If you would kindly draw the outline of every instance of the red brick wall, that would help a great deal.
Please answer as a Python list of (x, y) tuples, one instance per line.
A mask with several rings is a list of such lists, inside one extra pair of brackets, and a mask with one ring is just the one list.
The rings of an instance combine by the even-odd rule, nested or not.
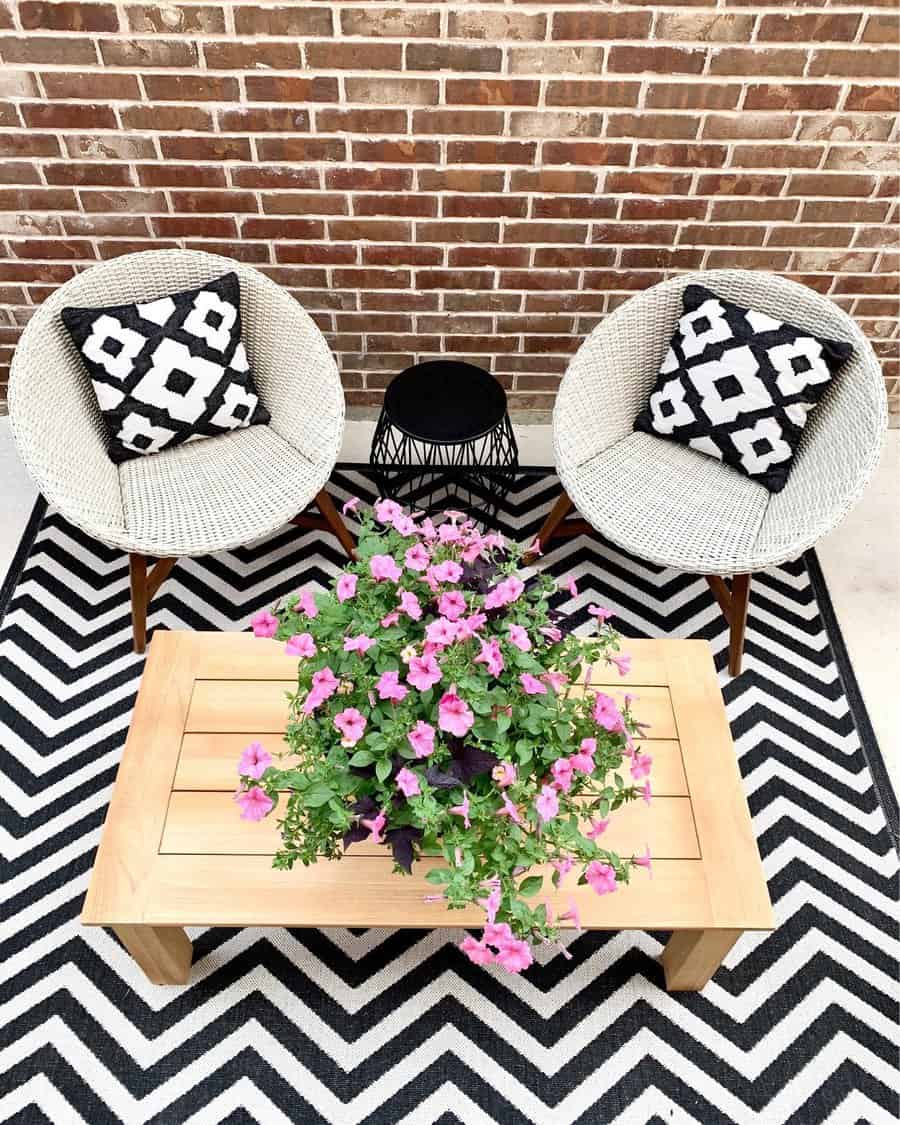
[(857, 318), (882, 356), (894, 409), (898, 406), (897, 196), (898, 20), (892, 0), (831, 7), (828, 3), (689, 0), (684, 4), (438, 3), (142, 4), (0, 1), (0, 392), (20, 326), (52, 288), (92, 262), (136, 249), (175, 246), (206, 248), (258, 264), (313, 312), (337, 353), (350, 405), (375, 406), (387, 378), (415, 359), (450, 352), (491, 366), (520, 410), (548, 409), (568, 357), (601, 317), (633, 293), (679, 270), (726, 266), (776, 270), (832, 296)]

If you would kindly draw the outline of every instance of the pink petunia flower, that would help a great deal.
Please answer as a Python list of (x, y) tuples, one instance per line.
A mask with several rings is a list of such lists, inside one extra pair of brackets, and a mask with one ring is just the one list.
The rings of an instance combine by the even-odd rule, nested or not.
[(445, 647), (453, 643), (456, 639), (458, 631), (455, 623), (445, 617), (440, 617), (428, 624), (426, 628), (426, 638), (429, 643), (439, 648)]
[(493, 924), (502, 901), (502, 893), (499, 879), (495, 878), (491, 878), (483, 884), (489, 888), (489, 893), (487, 897), (483, 899), (477, 899), (476, 904), (482, 906), (486, 912), (488, 925)]
[(416, 595), (410, 591), (402, 590), (399, 596), (399, 603), (401, 611), (403, 612), (413, 620), (420, 620), (422, 616), (422, 607)]
[(295, 609), (303, 613), (311, 619), (317, 618), (319, 612), (311, 592), (307, 591), (303, 591), (299, 594)]
[(339, 602), (342, 603), (355, 596), (358, 582), (358, 575), (344, 572), (338, 580), (336, 587), (336, 594)]
[(652, 792), (650, 779), (648, 777), (641, 791), (644, 802), (649, 805), (652, 799)]
[(608, 662), (616, 666), (620, 676), (625, 676), (630, 672), (632, 659), (630, 655), (626, 654), (615, 654), (608, 657)]
[(640, 780), (648, 777), (653, 761), (652, 756), (644, 754), (635, 755), (630, 769), (631, 776), (636, 780)]
[(485, 664), (489, 673), (493, 676), (499, 676), (503, 671), (505, 666), (499, 642), (495, 637), (488, 641), (482, 640), (480, 653), (474, 659), (474, 663), (481, 663)]
[(261, 778), (266, 769), (271, 765), (273, 760), (270, 754), (265, 750), (259, 742), (253, 742), (243, 751), (238, 764), (238, 773), (242, 776), (247, 776), (257, 779)]
[(459, 949), (476, 965), (486, 965), (495, 962), (495, 954), (482, 942), (477, 941), (473, 936), (467, 935), (459, 945)]
[(461, 553), (462, 560), (468, 563), (473, 563), (484, 553), (485, 547), (485, 543), (482, 537), (477, 534), (473, 534)]
[(624, 732), (624, 722), (618, 707), (613, 699), (604, 693), (598, 692), (595, 697), (593, 716), (594, 721), (608, 731), (613, 732)]
[(381, 676), (376, 685), (379, 699), (400, 702), (407, 696), (409, 688), (399, 682), (399, 673), (395, 671), (386, 671)]
[(534, 962), (528, 942), (518, 939), (502, 942), (499, 947), (495, 959), (496, 963), (502, 966), (507, 972), (518, 973), (529, 967)]
[(575, 599), (578, 595), (578, 590), (576, 581), (573, 576), (569, 576), (562, 585), (564, 585), (570, 596)]
[(609, 818), (597, 820), (589, 819), (590, 828), (583, 834), (589, 839), (594, 840), (601, 836), (606, 830), (610, 823)]
[(492, 769), (492, 778), (500, 788), (505, 788), (515, 783), (517, 779), (517, 769), (515, 765), (506, 761), (502, 761)]
[(421, 759), (430, 756), (434, 750), (435, 728), (420, 719), (413, 728), (408, 732), (407, 739), (415, 753), (416, 757)]
[(504, 942), (514, 940), (514, 936), (508, 923), (487, 922), (485, 925), (482, 939), (484, 943), (496, 946)]
[(521, 651), (526, 652), (533, 648), (527, 632), (522, 626), (515, 624), (510, 624), (508, 632), (508, 638), (510, 642)]
[(443, 695), (439, 702), (439, 729), (459, 737), (464, 737), (474, 724), (474, 715), (467, 703), (452, 690)]
[(381, 523), (391, 525), (394, 521), (396, 517), (402, 515), (402, 508), (396, 501), (389, 499), (383, 499), (376, 501), (374, 507), (375, 518)]
[(460, 541), (462, 534), (459, 528), (453, 523), (442, 523), (438, 529), (438, 537), (441, 543), (455, 543)]
[(574, 861), (569, 855), (562, 858), (551, 861), (551, 866), (553, 866), (559, 875), (559, 885), (561, 885), (564, 878), (574, 866)]
[(428, 551), (422, 543), (417, 543), (405, 552), (404, 558), (406, 567), (410, 570), (416, 572), (421, 572), (427, 569), (430, 561), (430, 557)]
[(415, 655), (409, 661), (406, 680), (415, 688), (420, 691), (426, 691), (440, 681), (442, 677), (441, 670), (433, 655), (425, 654), (420, 657)]
[(360, 635), (355, 637), (347, 637), (344, 639), (343, 650), (346, 652), (358, 652), (362, 654), (366, 652), (377, 643), (374, 639), (364, 635)]
[(270, 638), (274, 636), (278, 628), (278, 619), (267, 611), (262, 611), (251, 618), (251, 625), (254, 635), (259, 638)]
[(450, 584), (458, 582), (463, 573), (463, 569), (461, 565), (454, 560), (446, 560), (428, 568), (427, 573), (430, 578), (436, 583), (441, 584)]
[(503, 607), (516, 601), (524, 590), (524, 583), (515, 576), (508, 576), (489, 590), (485, 599), (484, 608), (490, 610)]
[(286, 655), (304, 658), (309, 658), (316, 655), (317, 649), (311, 634), (307, 632), (290, 637), (286, 643), (285, 650)]
[(314, 673), (312, 680), (312, 685), (303, 706), (304, 713), (309, 714), (325, 701), (333, 695), (339, 686), (339, 681), (328, 666)]
[(555, 785), (561, 790), (567, 792), (571, 788), (573, 777), (573, 765), (570, 759), (561, 757), (552, 763), (551, 770)]
[(588, 613), (596, 618), (599, 624), (613, 617), (613, 612), (607, 608), (594, 605), (590, 605), (588, 608)]
[(404, 796), (408, 797), (421, 794), (421, 791), (417, 775), (412, 771), (405, 767), (396, 774), (396, 783)]
[(361, 502), (359, 497), (353, 496), (344, 503), (342, 507), (342, 514), (346, 516), (350, 513), (355, 512)]
[(527, 554), (537, 557), (542, 557), (544, 553), (542, 547), (539, 537), (535, 537), (535, 538), (531, 545), (528, 549)]
[(389, 628), (398, 623), (400, 616), (399, 611), (392, 611), (381, 618), (380, 623), (383, 628)]
[(427, 541), (431, 541), (437, 538), (437, 531), (431, 519), (426, 517), (421, 524), (421, 531), (423, 538)]
[(565, 674), (555, 671), (551, 671), (543, 674), (542, 679), (545, 682), (557, 693), (568, 684), (568, 679)]
[(557, 815), (559, 811), (559, 803), (557, 794), (553, 787), (549, 785), (544, 785), (535, 803), (535, 807), (542, 822), (547, 822)]
[(596, 753), (596, 738), (586, 738), (582, 740), (578, 753), (571, 756), (570, 760), (574, 769), (578, 772), (589, 774), (593, 773), (595, 766), (593, 755)]
[(601, 895), (617, 891), (617, 884), (614, 870), (610, 865), (594, 860), (585, 868), (585, 877), (588, 883), (596, 893)]
[(441, 615), (451, 621), (455, 622), (466, 613), (466, 603), (464, 595), (460, 592), (456, 590), (444, 592), (440, 597), (438, 604), (438, 610)]
[(579, 910), (573, 898), (569, 898), (569, 908), (567, 912), (559, 915), (559, 921), (572, 920), (575, 929), (579, 931), (582, 930)]
[(460, 618), (457, 622), (457, 640), (462, 641), (470, 639), (476, 635), (478, 631), (483, 627), (487, 620), (486, 616), (481, 613), (475, 613), (466, 617)]
[(386, 815), (383, 809), (375, 817), (370, 819), (363, 818), (361, 821), (362, 826), (370, 830), (369, 842), (379, 844), (384, 842), (382, 831), (386, 823)]
[(386, 580), (396, 582), (401, 577), (402, 571), (393, 558), (386, 554), (372, 556), (369, 564), (370, 574), (377, 582)]
[(464, 791), (464, 797), (462, 803), (456, 806), (450, 807), (449, 813), (463, 817), (464, 827), (468, 830), (471, 826), (469, 815), (470, 809), (470, 801), (468, 795)]
[(402, 513), (394, 518), (393, 523), (394, 529), (403, 537), (409, 537), (417, 533), (417, 529), (414, 520), (408, 515)]
[(237, 793), (236, 800), (241, 808), (241, 819), (253, 821), (260, 821), (269, 813), (274, 806), (274, 802), (261, 787), (255, 786), (247, 790)]
[(366, 718), (357, 708), (349, 707), (338, 713), (333, 720), (334, 725), (344, 736), (342, 742), (351, 746), (356, 744), (363, 736), (367, 722)]
[(645, 853), (642, 855), (634, 856), (633, 859), (634, 864), (638, 866), (643, 867), (648, 870), (652, 878), (652, 863), (649, 845), (645, 845)]
[(538, 631), (544, 636), (553, 644), (558, 643), (562, 638), (562, 633), (560, 629), (555, 626), (541, 626)]
[(547, 694), (547, 686), (530, 673), (522, 673), (519, 678), (525, 693), (529, 695)]
[(511, 801), (505, 792), (502, 795), (502, 807), (496, 811), (496, 815), (500, 817), (508, 817), (519, 826), (523, 826), (524, 822), (517, 807)]

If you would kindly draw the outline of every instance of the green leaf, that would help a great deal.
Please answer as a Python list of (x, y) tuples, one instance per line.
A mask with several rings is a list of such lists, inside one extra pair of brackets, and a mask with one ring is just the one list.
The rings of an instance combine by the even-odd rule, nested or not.
[(385, 781), (390, 774), (392, 767), (391, 759), (381, 759), (376, 763), (375, 772), (379, 781)]
[(523, 897), (527, 898), (532, 897), (539, 893), (542, 887), (543, 881), (543, 876), (529, 876), (522, 881), (518, 887), (518, 894)]
[(449, 882), (453, 874), (448, 868), (434, 868), (427, 872), (425, 877), (428, 882), (434, 884), (445, 884)]
[(335, 795), (333, 790), (325, 784), (315, 784), (302, 795), (304, 805), (314, 808), (324, 805), (330, 801)]
[(349, 760), (349, 766), (360, 767), (368, 765), (374, 760), (374, 756), (369, 750), (363, 749), (355, 752)]
[(497, 715), (497, 728), (500, 733), (502, 733), (508, 730), (512, 721), (510, 716), (503, 712)]

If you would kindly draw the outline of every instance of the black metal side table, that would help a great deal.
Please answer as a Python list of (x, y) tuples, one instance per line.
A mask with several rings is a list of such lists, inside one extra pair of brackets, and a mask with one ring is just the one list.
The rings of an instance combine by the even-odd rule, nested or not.
[(495, 524), (498, 509), (512, 482), (518, 463), (518, 448), (508, 415), (505, 390), (488, 372), (470, 363), (440, 360), (418, 364), (402, 372), (388, 386), (371, 447), (370, 461), (382, 493), (409, 507), (433, 513), (444, 508), (457, 508), (487, 524)]

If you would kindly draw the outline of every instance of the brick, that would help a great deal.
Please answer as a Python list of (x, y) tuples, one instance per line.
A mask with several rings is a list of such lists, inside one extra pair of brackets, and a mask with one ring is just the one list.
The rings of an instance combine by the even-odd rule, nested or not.
[[(257, 74), (247, 74), (245, 81), (248, 102), (270, 102), (279, 104), (313, 102), (335, 102), (339, 100), (338, 78), (325, 76), (309, 77)], [(233, 79), (220, 79), (220, 81), (236, 81)]]
[(466, 315), (444, 315), (430, 315), (419, 317), (417, 321), (418, 328), (423, 332), (456, 335), (463, 335), (477, 333), (491, 333), (493, 326), (490, 316)]
[(125, 15), (128, 29), (140, 34), (165, 33), (163, 34), (196, 33), (214, 34), (222, 33), (226, 30), (224, 13), (221, 7), (212, 5), (178, 4), (166, 3), (156, 5), (140, 4), (130, 5), (125, 8)]
[(221, 167), (199, 164), (170, 164), (165, 161), (154, 164), (136, 165), (138, 181), (142, 186), (155, 187), (226, 187), (225, 170)]
[(572, 196), (554, 195), (556, 196), (535, 197), (532, 202), (532, 218), (545, 219), (582, 219), (613, 218), (616, 211), (616, 201), (603, 196)]
[(797, 217), (800, 205), (798, 200), (782, 199), (724, 199), (726, 200), (712, 200), (710, 214), (711, 221), (764, 223), (775, 221), (791, 221)]
[(141, 69), (163, 67), (191, 67), (197, 65), (198, 55), (196, 44), (185, 40), (144, 39), (140, 40), (114, 39), (104, 39), (99, 42), (100, 55), (106, 65)]
[(175, 238), (189, 237), (200, 238), (237, 238), (237, 226), (234, 217), (216, 216), (189, 217), (173, 216), (158, 216), (151, 220), (154, 231), (160, 236)]
[(888, 216), (888, 206), (885, 202), (841, 199), (842, 200), (824, 202), (816, 200), (803, 201), (801, 217), (803, 222), (814, 223), (838, 222), (851, 223), (882, 223)]
[(258, 210), (255, 194), (244, 191), (173, 191), (171, 195), (173, 211), (187, 214), (246, 212), (254, 212)]
[(447, 79), (445, 93), (446, 101), (451, 104), (493, 105), (497, 106), (512, 105), (536, 105), (539, 99), (540, 85), (536, 80), (472, 78), (473, 79)]
[(42, 183), (41, 175), (38, 170), (38, 166), (32, 163), (23, 161), (0, 162), (0, 183), (4, 184), (25, 185), (38, 185)]
[(690, 82), (676, 83), (658, 82), (649, 85), (645, 98), (646, 107), (652, 109), (735, 109), (743, 89), (740, 85), (717, 82), (709, 84)]
[(201, 107), (168, 103), (163, 105), (138, 105), (123, 107), (120, 111), (120, 117), (124, 128), (128, 129), (143, 130), (211, 132), (213, 128), (213, 118), (211, 112)]
[(25, 36), (5, 35), (0, 37), (0, 55), (5, 63), (28, 64), (90, 65), (97, 63), (97, 53), (93, 40), (74, 37)]
[(793, 175), (787, 189), (787, 195), (816, 196), (867, 196), (871, 194), (875, 185), (873, 177), (864, 175), (842, 174), (801, 174)]
[(588, 194), (592, 195), (595, 191), (597, 176), (593, 171), (570, 169), (542, 169), (536, 170), (515, 169), (511, 172), (510, 185), (512, 191), (530, 191), (543, 193)]
[[(353, 166), (325, 169), (325, 186), (331, 190), (392, 191), (408, 190), (412, 187), (413, 179), (412, 170), (404, 168), (364, 168)], [(275, 184), (259, 186), (281, 186)], [(433, 190), (426, 186), (424, 190)]]
[(354, 139), (352, 145), (354, 162), (369, 162), (420, 163), (427, 164), (436, 163), (440, 158), (440, 146), (438, 142), (407, 139), (366, 141)]
[(436, 216), (438, 209), (437, 197), (427, 195), (398, 193), (394, 194), (353, 195), (353, 211), (355, 215), (364, 216), (397, 215), (416, 217), (427, 217)]
[[(143, 83), (149, 98), (153, 101), (175, 101), (179, 102), (212, 101), (237, 101), (240, 96), (240, 89), (236, 78), (202, 73), (180, 74), (156, 74), (150, 73), (143, 76)], [(251, 79), (248, 78), (248, 90)]]
[(318, 168), (310, 167), (295, 168), (285, 167), (271, 167), (259, 165), (243, 168), (232, 169), (231, 178), (233, 187), (258, 188), (317, 189), (321, 186)]
[(257, 239), (304, 240), (321, 240), (324, 236), (325, 226), (322, 220), (278, 217), (254, 218), (241, 219), (241, 233), (243, 238)]
[(300, 192), (287, 191), (272, 194), (267, 192), (261, 195), (262, 210), (266, 214), (276, 215), (333, 214), (347, 214), (349, 209), (347, 197), (343, 194), (334, 193)]
[(623, 268), (650, 269), (697, 269), (702, 265), (703, 253), (702, 249), (676, 249), (653, 247), (628, 248), (622, 251), (620, 264)]
[(16, 106), (12, 103), (4, 103), (0, 102), (0, 126), (7, 127), (18, 128), (20, 124), (19, 118), (16, 112)]
[(898, 71), (896, 53), (888, 50), (856, 50), (814, 50), (807, 73), (816, 76), (822, 75), (842, 77), (881, 77), (896, 81)]
[(696, 137), (700, 120), (693, 115), (686, 115), (643, 113), (615, 113), (608, 116), (606, 133), (607, 137), (624, 137), (691, 140)]
[(871, 86), (852, 85), (849, 91), (843, 109), (848, 110), (857, 110), (874, 113), (882, 112), (893, 113), (900, 112), (900, 88), (891, 87), (885, 85)]
[(73, 191), (61, 188), (28, 188), (26, 189), (0, 189), (0, 211), (12, 211), (19, 212), (77, 210), (77, 201)]
[(605, 191), (609, 193), (631, 193), (655, 195), (689, 194), (693, 176), (689, 173), (654, 172), (642, 171), (611, 172), (606, 176)]
[(566, 224), (555, 222), (544, 223), (537, 221), (511, 222), (504, 227), (504, 242), (533, 244), (538, 243), (567, 243), (583, 244), (587, 241), (588, 227), (585, 223), (574, 223)]
[(421, 190), (475, 193), (486, 192), (499, 192), (504, 189), (505, 177), (503, 172), (478, 168), (474, 169), (423, 169), (418, 171), (418, 185)]
[(763, 249), (728, 248), (724, 250), (711, 250), (707, 253), (706, 268), (723, 268), (758, 269), (776, 271), (785, 271), (791, 258), (788, 252), (779, 252)]
[(807, 226), (799, 224), (794, 224), (784, 227), (775, 227), (771, 230), (767, 245), (774, 246), (803, 247), (808, 246), (841, 247), (849, 246), (854, 233), (852, 228), (834, 225), (822, 226)]
[(404, 38), (440, 37), (440, 13), (436, 11), (420, 10), (401, 7), (393, 8), (367, 8), (343, 9), (340, 15), (341, 29), (344, 35), (353, 36)]
[(591, 233), (591, 241), (615, 245), (637, 244), (655, 246), (667, 246), (673, 242), (678, 231), (677, 226), (661, 224), (609, 224), (594, 224)]
[(359, 288), (376, 289), (409, 288), (411, 281), (411, 275), (408, 270), (399, 269), (395, 270), (370, 268), (352, 269), (337, 268), (332, 271), (332, 284), (340, 288)]
[(217, 112), (220, 132), (266, 132), (301, 133), (310, 131), (310, 115), (305, 109), (286, 107), (267, 107), (226, 110)]
[(900, 39), (900, 15), (881, 15), (869, 13), (862, 37), (863, 42), (875, 42), (896, 45)]
[(586, 40), (611, 40), (644, 39), (648, 37), (652, 20), (651, 12), (623, 12), (603, 10), (577, 11), (556, 12), (553, 17), (551, 33), (553, 39), (582, 42)]
[(543, 159), (546, 164), (618, 165), (626, 166), (630, 162), (631, 152), (631, 145), (622, 143), (608, 144), (600, 142), (584, 142), (554, 141), (545, 143), (543, 147)]
[(692, 41), (705, 43), (718, 42), (746, 42), (750, 40), (755, 18), (751, 15), (713, 11), (659, 11), (654, 31), (654, 38), (664, 40)]
[(15, 256), (24, 259), (68, 260), (75, 259), (95, 259), (93, 244), (87, 240), (43, 240), (27, 239), (20, 241), (9, 240), (10, 249)]
[(750, 174), (738, 173), (702, 174), (698, 181), (698, 194), (702, 195), (779, 196), (788, 178), (783, 175)]
[(164, 158), (197, 161), (211, 160), (215, 161), (228, 160), (251, 160), (251, 152), (249, 142), (246, 138), (236, 137), (189, 137), (165, 136), (160, 139), (161, 150)]
[(299, 37), (330, 36), (333, 31), (331, 10), (326, 6), (312, 6), (294, 4), (274, 7), (251, 5), (241, 5), (234, 9), (235, 30), (238, 35), (255, 36), (295, 36)]
[(687, 224), (681, 229), (680, 242), (685, 245), (708, 246), (760, 246), (764, 240), (765, 228), (746, 225), (716, 226), (708, 223), (699, 225)]
[[(426, 44), (412, 43), (407, 46), (406, 55), (406, 70), (443, 71), (475, 71), (496, 72), (501, 69), (502, 52), (496, 47), (430, 43)], [(368, 53), (372, 48), (367, 47), (367, 68), (369, 68)]]
[(409, 241), (412, 237), (410, 224), (394, 220), (356, 219), (331, 219), (328, 224), (328, 237), (337, 240), (363, 240), (380, 242), (395, 241)]
[(55, 134), (19, 133), (0, 133), (0, 157), (37, 156), (60, 156), (60, 139)]
[(766, 14), (762, 16), (757, 34), (757, 41), (820, 43), (834, 41), (853, 41), (862, 19), (862, 14), (855, 12), (841, 13), (790, 13)]
[(71, 266), (60, 264), (9, 262), (0, 262), (0, 282), (8, 281), (19, 282), (42, 282), (50, 284), (60, 284), (68, 280), (75, 274)]
[(261, 137), (255, 142), (259, 160), (276, 162), (287, 161), (313, 162), (322, 161), (341, 161), (346, 158), (347, 146), (345, 140), (341, 138), (318, 139), (302, 137), (294, 138)]
[(660, 272), (652, 271), (628, 271), (598, 270), (585, 273), (584, 285), (586, 289), (611, 290), (624, 290), (635, 291), (642, 290), (658, 283), (664, 279), (664, 275)]
[(501, 289), (543, 290), (557, 290), (578, 289), (579, 274), (575, 271), (567, 270), (552, 271), (541, 270), (507, 270), (500, 273), (499, 285)]
[(316, 110), (316, 127), (318, 132), (346, 132), (367, 134), (372, 133), (406, 133), (407, 113), (402, 109), (329, 109)]
[(637, 82), (594, 80), (550, 80), (547, 85), (546, 100), (547, 105), (590, 107), (610, 107), (629, 108), (637, 105), (641, 84)]
[(18, 7), (22, 27), (26, 30), (37, 30), (83, 32), (113, 32), (120, 29), (115, 5), (110, 3), (39, 2), (39, 0), (21, 0)]
[(133, 186), (130, 170), (127, 165), (96, 162), (83, 163), (67, 162), (55, 164), (45, 166), (45, 174), (48, 184), (59, 185), (121, 186)]
[(710, 73), (716, 75), (742, 75), (755, 76), (766, 75), (791, 76), (803, 74), (806, 64), (806, 51), (798, 49), (780, 49), (722, 48), (712, 51), (710, 59)]
[(603, 115), (598, 113), (578, 113), (558, 111), (552, 112), (538, 111), (536, 112), (513, 112), (510, 116), (510, 131), (513, 136), (544, 138), (557, 137), (595, 137), (602, 134), (604, 120)]
[(745, 97), (744, 110), (822, 110), (836, 107), (841, 87), (834, 85), (801, 84), (762, 84), (749, 86)]
[[(276, 257), (281, 261), (312, 265), (317, 264), (339, 265), (357, 264), (357, 248), (349, 244), (324, 244), (314, 241), (310, 243), (300, 243), (288, 245), (276, 244)], [(258, 220), (248, 220), (247, 224), (256, 223)]]
[(900, 151), (896, 145), (869, 145), (862, 146), (850, 146), (832, 147), (829, 151), (824, 167), (828, 169), (843, 170), (866, 170), (890, 172), (900, 166)]
[(443, 196), (441, 212), (444, 217), (459, 218), (524, 217), (527, 211), (527, 201), (526, 197), (504, 194), (482, 196), (460, 195)]
[(442, 247), (411, 245), (372, 246), (364, 245), (362, 249), (362, 261), (364, 265), (389, 266), (434, 266), (443, 264), (444, 252)]
[(533, 164), (536, 153), (536, 144), (532, 142), (510, 141), (450, 141), (447, 147), (447, 158), (449, 163), (495, 164), (505, 165), (516, 164)]
[(347, 77), (345, 81), (346, 98), (348, 102), (380, 105), (433, 105), (439, 102), (439, 82), (429, 79), (374, 77), (358, 78)]
[(826, 114), (828, 115), (804, 117), (797, 135), (798, 140), (816, 140), (840, 142), (853, 141), (879, 141), (888, 140), (893, 126), (893, 115), (887, 115), (880, 117), (868, 114), (846, 114), (842, 115)]
[(63, 233), (59, 216), (44, 215), (40, 216), (8, 213), (0, 215), (0, 230), (3, 234), (22, 235), (41, 235), (58, 236)]
[(422, 352), (430, 351), (439, 352), (441, 345), (441, 337), (422, 335), (417, 333), (413, 339), (408, 336), (394, 336), (375, 334), (370, 334), (367, 339), (368, 348), (373, 351), (383, 353), (401, 352), (405, 353), (411, 350)]
[(71, 157), (85, 159), (106, 159), (117, 160), (156, 159), (157, 154), (152, 138), (119, 134), (90, 135), (68, 135), (62, 139), (67, 153)]
[[(360, 44), (350, 42), (326, 42), (314, 41), (306, 44), (305, 51), (308, 68), (313, 70), (358, 69), (362, 60)], [(402, 65), (403, 44), (383, 43), (372, 43), (364, 45), (365, 70), (400, 70)]]
[(46, 71), (41, 73), (41, 81), (49, 99), (107, 100), (140, 100), (141, 93), (136, 76), (128, 74), (91, 72), (71, 73), (52, 71)]
[(474, 290), (489, 289), (494, 288), (494, 274), (492, 270), (482, 271), (471, 269), (456, 269), (454, 270), (422, 270), (417, 273), (416, 280), (417, 287), (424, 290), (435, 289), (470, 289)]
[(662, 199), (646, 197), (632, 197), (621, 200), (620, 217), (624, 220), (668, 220), (701, 219), (705, 218), (708, 204), (705, 200), (698, 199), (676, 198)]
[(509, 68), (511, 73), (574, 73), (599, 74), (603, 71), (604, 48), (593, 46), (554, 46), (544, 47), (511, 48), (509, 52)]
[(615, 46), (610, 49), (608, 68), (613, 72), (638, 74), (642, 73), (675, 74), (701, 74), (705, 60), (705, 51), (685, 48), (654, 46)]
[(546, 17), (542, 14), (533, 14), (511, 11), (480, 10), (476, 9), (450, 11), (448, 25), (450, 38), (468, 38), (495, 42), (499, 40), (540, 40), (544, 38), (546, 30)]
[(496, 243), (500, 241), (500, 228), (497, 223), (482, 221), (463, 222), (455, 221), (420, 222), (416, 229), (417, 238), (421, 241), (465, 243), (481, 242), (488, 243)]
[(790, 267), (795, 270), (819, 272), (842, 272), (849, 273), (870, 272), (874, 267), (876, 256), (875, 252), (802, 250), (795, 253)]
[(48, 103), (23, 103), (20, 108), (26, 126), (39, 129), (75, 129), (79, 128), (102, 129), (116, 129), (117, 124), (114, 112), (110, 106), (96, 104)]
[[(896, 224), (886, 227), (870, 227), (858, 232), (855, 242), (856, 246), (874, 247), (879, 249), (889, 246), (897, 246), (900, 232)], [(886, 267), (882, 265), (882, 272)]]
[(617, 256), (615, 248), (605, 246), (545, 247), (535, 247), (534, 264), (536, 268), (562, 269), (599, 268), (613, 265)]
[(8, 69), (0, 70), (0, 97), (5, 99), (12, 98), (41, 98), (41, 93), (38, 87), (35, 75), (28, 72)]
[(503, 132), (503, 115), (499, 112), (484, 110), (437, 109), (414, 110), (412, 117), (412, 135), (457, 134), (490, 135), (494, 136)]
[(730, 161), (731, 165), (739, 168), (770, 167), (799, 168), (814, 168), (819, 166), (824, 150), (824, 146), (812, 146), (793, 143), (789, 146), (779, 147), (752, 145), (734, 145)]
[(796, 122), (793, 117), (786, 115), (779, 116), (748, 111), (732, 117), (712, 113), (705, 118), (701, 131), (702, 139), (753, 139), (778, 140), (791, 138), (796, 127)]
[(165, 195), (160, 191), (128, 190), (104, 191), (82, 190), (79, 195), (84, 212), (113, 212), (144, 213), (169, 211)]

